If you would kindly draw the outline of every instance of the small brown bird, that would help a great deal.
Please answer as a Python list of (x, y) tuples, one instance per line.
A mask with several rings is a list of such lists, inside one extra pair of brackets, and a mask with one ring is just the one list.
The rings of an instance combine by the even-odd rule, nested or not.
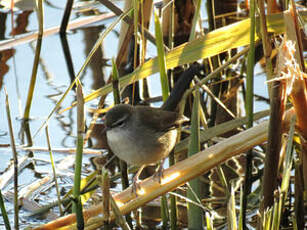
[[(135, 193), (138, 179), (143, 168), (147, 165), (154, 164), (166, 158), (175, 146), (177, 135), (177, 127), (189, 119), (173, 111), (177, 110), (177, 107), (184, 93), (189, 87), (190, 83), (195, 75), (199, 75), (204, 66), (194, 62), (189, 68), (182, 73), (179, 79), (176, 83), (170, 95), (161, 108), (155, 108), (147, 106), (133, 106), (126, 104), (117, 105), (108, 111), (105, 117), (105, 121), (107, 142), (114, 154), (131, 165), (135, 165), (141, 167), (133, 180), (133, 189)], [(162, 174), (163, 164), (161, 164), (158, 171), (159, 181)]]
[(188, 121), (188, 118), (175, 112), (167, 111), (147, 106), (133, 106), (126, 104), (121, 104), (115, 106), (106, 113), (105, 120), (107, 141), (110, 148), (115, 155), (129, 164), (141, 167), (133, 180), (133, 188), (135, 192), (139, 176), (143, 168), (148, 165), (154, 164), (167, 157), (175, 145), (177, 136), (177, 127), (184, 122)]

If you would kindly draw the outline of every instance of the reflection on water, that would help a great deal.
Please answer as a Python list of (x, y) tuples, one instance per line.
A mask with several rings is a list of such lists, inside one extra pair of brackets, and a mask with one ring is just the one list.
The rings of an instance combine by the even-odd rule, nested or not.
[[(28, 125), (32, 135), (38, 130), (61, 97), (71, 83), (100, 34), (105, 28), (107, 21), (68, 32), (65, 40), (60, 38), (59, 34), (43, 38), (36, 83)], [(36, 45), (36, 42), (30, 42), (0, 52), (0, 158), (3, 163), (0, 168), (1, 173), (9, 171), (12, 154), (7, 124), (3, 90), (5, 86), (9, 96), (15, 140), (17, 145), (27, 144), (22, 118), (31, 77)], [(21, 190), (35, 182), (40, 181), (39, 178), (43, 179), (41, 188), (28, 197), (29, 201), (35, 199), (41, 205), (55, 199), (56, 195), (51, 172), (49, 153), (34, 151), (28, 158), (26, 165), (20, 166), (19, 185)], [(108, 46), (106, 50), (108, 58), (116, 55), (116, 46), (114, 42), (117, 37), (116, 33), (111, 33), (108, 39), (112, 44), (104, 45), (97, 51), (80, 79), (84, 87), (85, 95), (105, 84), (105, 72), (111, 72), (106, 65), (104, 46)], [(76, 137), (76, 110), (72, 109), (62, 114), (56, 112), (48, 122), (50, 139), (52, 147), (75, 147)], [(36, 11), (14, 12), (14, 25), (12, 29), (10, 12), (0, 14), (0, 40), (9, 39), (29, 31), (34, 31), (38, 30)], [(72, 184), (74, 155), (68, 157), (64, 154), (54, 153), (55, 160), (58, 168), (58, 183), (63, 192), (68, 192)], [(52, 5), (48, 4), (44, 5), (45, 28), (49, 28), (60, 24), (66, 1), (54, 1)], [(106, 10), (99, 4), (94, 4), (95, 11), (87, 11), (79, 7), (83, 11), (72, 11), (71, 20), (77, 19), (89, 14), (98, 13)], [(21, 226), (25, 227), (32, 223), (37, 222), (37, 218), (31, 218), (29, 223), (28, 211), (20, 210)], [(58, 110), (66, 108), (76, 99), (73, 87)], [(43, 130), (33, 141), (35, 146), (46, 146), (46, 137)], [(12, 202), (5, 202), (6, 207), (9, 213), (9, 217), (13, 222), (13, 207)], [(13, 183), (12, 182), (0, 189), (7, 197), (11, 196), (6, 191), (12, 190)], [(90, 166), (87, 155), (84, 160), (84, 171)], [(29, 155), (28, 151), (18, 150), (20, 157)], [(60, 169), (59, 163), (67, 163), (66, 167)], [(90, 117), (88, 115), (87, 121), (89, 125)], [(2, 224), (2, 218), (0, 218), (0, 227)], [(40, 197), (43, 193), (44, 200)], [(30, 162), (32, 167), (28, 167)]]
[[(96, 40), (105, 27), (104, 25), (99, 25), (95, 26), (91, 25), (91, 27), (68, 32), (67, 37), (68, 49), (71, 55), (71, 62), (65, 58), (60, 39), (58, 35), (47, 37), (43, 39), (42, 51), (31, 113), (30, 129), (34, 134), (46, 117), (54, 107), (56, 103), (72, 81), (74, 76), (81, 66)], [(32, 70), (33, 61), (35, 50), (35, 42), (14, 47), (13, 49), (1, 51), (0, 74), (0, 87), (2, 92), (3, 84), (7, 88), (11, 103), (13, 117), (21, 118), (23, 113), (27, 91)], [(57, 113), (49, 122), (49, 127), (52, 124), (51, 136), (57, 136), (53, 140), (56, 146), (74, 146), (74, 131), (75, 113), (73, 109), (62, 115)], [(104, 77), (106, 58), (104, 60), (103, 47), (95, 53), (95, 54), (88, 67), (81, 77), (86, 94), (102, 86), (105, 82)], [(35, 12), (29, 11), (23, 13), (14, 15), (14, 20), (17, 22), (14, 31), (15, 36), (28, 30), (35, 30), (37, 28), (32, 25), (36, 23)], [(55, 18), (59, 23), (63, 12), (63, 8), (55, 8), (51, 6), (45, 6), (45, 25), (49, 25), (54, 24)], [(1, 39), (7, 39), (12, 37), (12, 33), (10, 20), (10, 14), (0, 13), (1, 23)], [(75, 99), (74, 93), (70, 93), (61, 105), (61, 109), (65, 108), (72, 103)], [(36, 146), (44, 144), (44, 138), (40, 134), (34, 141)], [(76, 13), (71, 16), (72, 20), (83, 15), (79, 13)], [(110, 56), (115, 56), (116, 49), (108, 49), (108, 53), (113, 52)], [(6, 120), (1, 119), (1, 127), (6, 126)], [(5, 115), (2, 109), (1, 116)], [(110, 37), (115, 36), (111, 32)], [(17, 81), (12, 81), (15, 77)], [(116, 43), (111, 45), (115, 47)], [(57, 17), (54, 17), (55, 12)]]

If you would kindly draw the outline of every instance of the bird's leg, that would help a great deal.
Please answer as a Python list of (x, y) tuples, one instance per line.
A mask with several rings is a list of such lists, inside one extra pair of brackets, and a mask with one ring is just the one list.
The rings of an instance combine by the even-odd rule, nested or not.
[(146, 165), (142, 165), (138, 171), (133, 178), (132, 185), (132, 193), (134, 193), (137, 197), (138, 193), (137, 195), (137, 190), (141, 188), (140, 187), (139, 182), (140, 182), (139, 177), (141, 173), (145, 166)]
[(164, 170), (163, 166), (166, 158), (163, 158), (160, 162), (156, 171), (154, 175), (153, 175), (155, 179), (157, 179), (160, 184), (161, 184), (161, 180), (163, 177), (163, 170)]

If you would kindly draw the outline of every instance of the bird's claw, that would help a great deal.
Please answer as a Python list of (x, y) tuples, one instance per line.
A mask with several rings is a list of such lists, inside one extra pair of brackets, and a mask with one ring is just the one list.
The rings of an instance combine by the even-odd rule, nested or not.
[(132, 186), (132, 193), (134, 193), (137, 198), (138, 194), (138, 191), (141, 190), (141, 187), (139, 183), (140, 183), (140, 180), (138, 178), (134, 177), (133, 179)]
[(153, 174), (154, 179), (158, 180), (158, 181), (160, 185), (163, 177), (163, 169), (164, 171), (162, 164), (160, 165), (159, 166), (157, 170), (154, 174), (154, 176)]

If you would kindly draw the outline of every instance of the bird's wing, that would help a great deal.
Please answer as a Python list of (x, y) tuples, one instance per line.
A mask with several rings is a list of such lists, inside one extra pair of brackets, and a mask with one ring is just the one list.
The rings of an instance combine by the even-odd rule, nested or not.
[[(189, 120), (187, 118), (175, 112), (165, 111), (158, 108), (147, 107), (148, 109), (142, 111), (142, 112), (144, 116), (139, 116), (140, 119), (153, 129), (155, 129), (161, 131), (166, 131), (177, 127), (184, 122)], [(135, 106), (136, 110), (143, 109), (137, 106)]]

